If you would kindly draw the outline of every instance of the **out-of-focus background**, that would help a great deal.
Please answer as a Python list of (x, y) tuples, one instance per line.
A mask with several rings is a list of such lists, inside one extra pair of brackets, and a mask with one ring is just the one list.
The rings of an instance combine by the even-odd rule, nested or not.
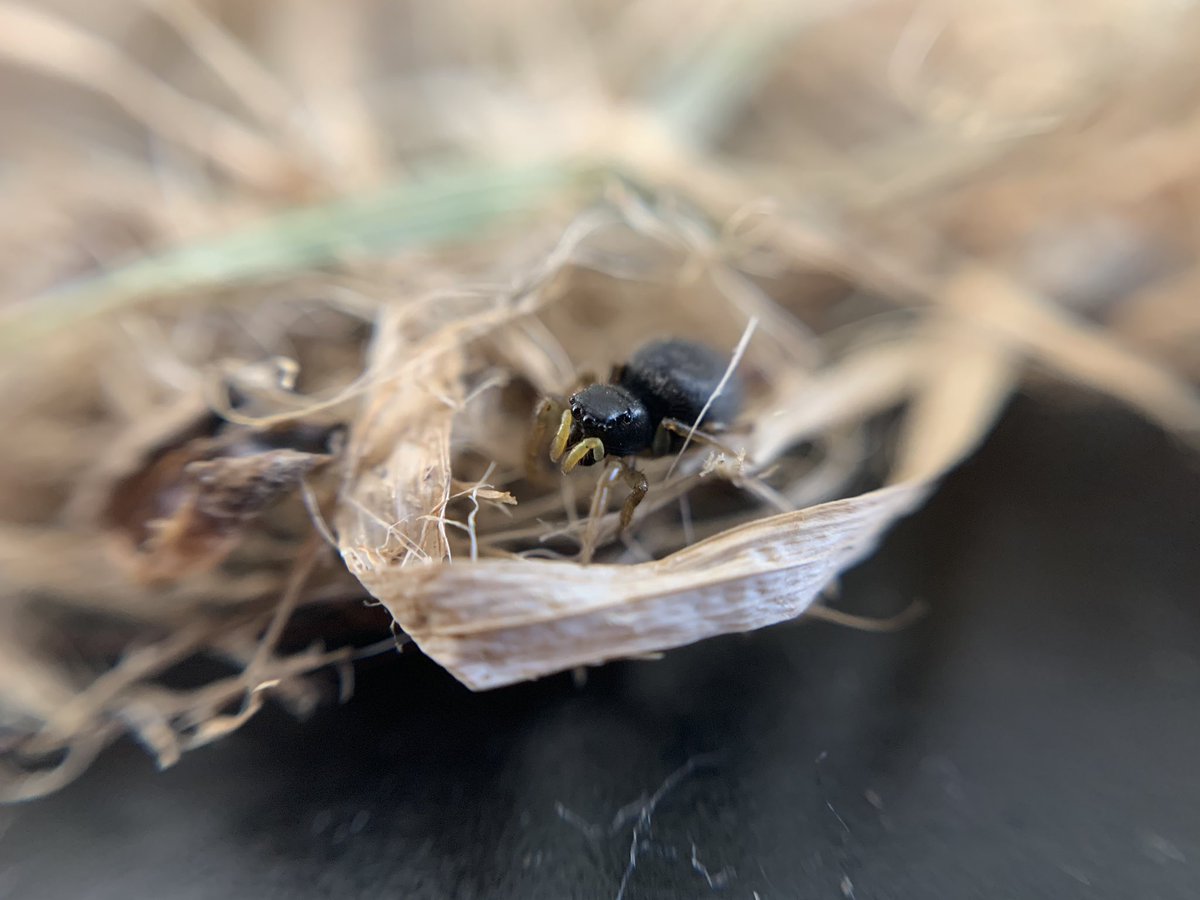
[[(0, 3), (0, 797), (0, 896), (798, 897), (1194, 897), (1200, 889), (1199, 736), (1197, 437), (1200, 433), (1200, 9), (1179, 0), (552, 3), (135, 0)], [(324, 550), (322, 530), (348, 503), (327, 470), (372, 408), (371, 362), (394, 352), (378, 336), (432, 327), (403, 312), (412, 297), (522, 296), (531, 274), (564, 270), (601, 308), (647, 294), (685, 311), (697, 269), (757, 311), (761, 337), (796, 370), (768, 368), (813, 418), (754, 495), (805, 507), (917, 473), (940, 492), (827, 598), (853, 625), (799, 623), (538, 682), (474, 696), (410, 646), (396, 655), (389, 617)], [(596, 364), (619, 360), (632, 325), (588, 321)], [(259, 486), (216, 508), (185, 472)], [(578, 237), (598, 209), (625, 229), (615, 247)], [(507, 422), (544, 388), (529, 362)], [(475, 449), (453, 457), (455, 478), (487, 480), (483, 471)], [(916, 601), (926, 614), (915, 625), (878, 629)], [(973, 347), (980, 336), (994, 365), (980, 388)], [(657, 295), (665, 247), (673, 253), (671, 290)], [(481, 553), (524, 553), (501, 532)]]

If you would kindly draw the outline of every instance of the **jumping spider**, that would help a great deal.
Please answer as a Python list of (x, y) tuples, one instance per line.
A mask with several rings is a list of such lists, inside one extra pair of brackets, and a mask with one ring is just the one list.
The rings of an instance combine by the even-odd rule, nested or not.
[(531, 468), (550, 434), (549, 459), (561, 465), (562, 473), (570, 473), (577, 465), (592, 466), (608, 456), (619, 458), (621, 475), (632, 490), (621, 511), (621, 530), (628, 528), (635, 510), (648, 491), (647, 477), (629, 461), (636, 455), (663, 456), (678, 448), (687, 435), (720, 447), (711, 436), (695, 430), (703, 410), (705, 427), (713, 431), (731, 423), (741, 406), (741, 384), (732, 375), (716, 394), (729, 360), (703, 344), (681, 339), (664, 339), (643, 345), (626, 364), (614, 367), (608, 383), (589, 383), (573, 393), (565, 403), (559, 398), (545, 398), (538, 404), (530, 450)]

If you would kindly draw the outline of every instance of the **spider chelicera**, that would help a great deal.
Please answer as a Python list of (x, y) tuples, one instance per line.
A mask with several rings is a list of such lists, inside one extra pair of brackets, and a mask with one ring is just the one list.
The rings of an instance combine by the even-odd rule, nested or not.
[(542, 451), (548, 436), (550, 461), (560, 464), (563, 473), (570, 473), (577, 465), (592, 466), (608, 456), (619, 458), (621, 475), (632, 490), (621, 512), (621, 530), (628, 528), (635, 510), (648, 491), (647, 478), (628, 459), (640, 455), (662, 456), (678, 448), (688, 434), (711, 444), (717, 443), (703, 432), (694, 431), (703, 410), (705, 427), (711, 431), (730, 424), (741, 408), (741, 383), (732, 375), (714, 396), (730, 361), (706, 345), (682, 339), (664, 339), (643, 345), (626, 364), (615, 367), (608, 382), (587, 384), (572, 394), (565, 402), (557, 398), (543, 398), (536, 411), (533, 437), (530, 445), (531, 465)]

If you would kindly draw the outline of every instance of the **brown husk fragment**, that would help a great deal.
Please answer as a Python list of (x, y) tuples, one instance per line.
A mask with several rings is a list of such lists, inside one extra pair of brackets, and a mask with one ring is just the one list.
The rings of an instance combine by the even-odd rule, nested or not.
[[(131, 573), (140, 581), (148, 583), (172, 582), (214, 569), (244, 540), (245, 528), (274, 503), (294, 493), (309, 474), (332, 459), (331, 455), (284, 448), (260, 449), (203, 438), (166, 451), (133, 479), (119, 483), (113, 494), (107, 517), (122, 542), (121, 553), (128, 557)], [(231, 451), (246, 455), (224, 455)]]

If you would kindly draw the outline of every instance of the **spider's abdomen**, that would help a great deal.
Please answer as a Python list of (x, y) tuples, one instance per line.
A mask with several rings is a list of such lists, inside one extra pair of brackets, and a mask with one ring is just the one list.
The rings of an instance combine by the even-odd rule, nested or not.
[(595, 384), (584, 388), (570, 398), (570, 407), (575, 426), (571, 436), (573, 442), (585, 437), (597, 437), (603, 442), (606, 453), (617, 456), (637, 454), (649, 448), (653, 442), (657, 424), (641, 400), (619, 384)]
[[(648, 409), (655, 425), (664, 418), (673, 418), (690, 425), (695, 421), (717, 387), (729, 363), (728, 359), (705, 345), (682, 339), (666, 339), (649, 343), (640, 348), (620, 372), (619, 383), (642, 402)], [(741, 404), (741, 387), (735, 373), (712, 402), (705, 416), (704, 424), (715, 425), (729, 424), (736, 416)]]

